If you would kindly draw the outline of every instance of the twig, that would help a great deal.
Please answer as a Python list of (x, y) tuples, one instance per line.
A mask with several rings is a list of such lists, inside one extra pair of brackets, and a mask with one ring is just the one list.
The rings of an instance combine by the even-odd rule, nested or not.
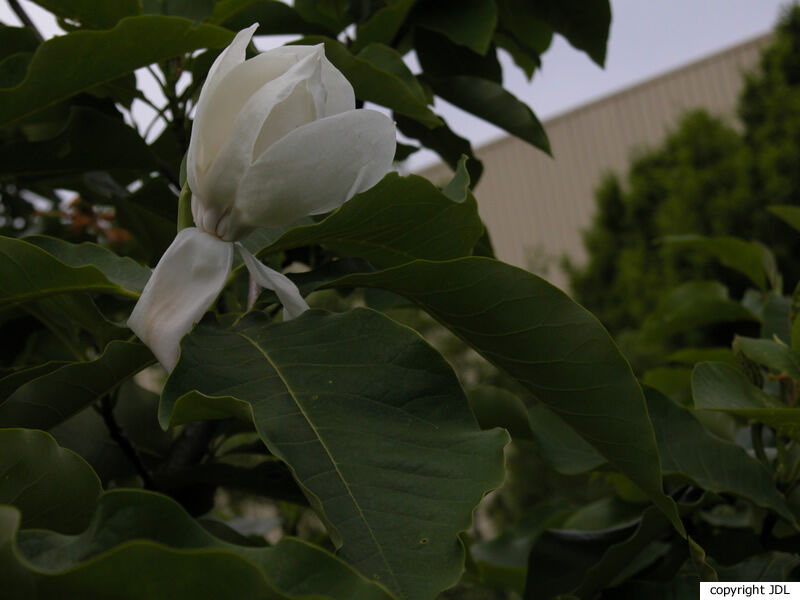
[(141, 478), (146, 489), (155, 489), (152, 478), (143, 463), (139, 454), (131, 442), (125, 435), (115, 418), (113, 410), (114, 406), (112, 395), (106, 395), (101, 399), (99, 407), (95, 406), (95, 410), (101, 415), (112, 439), (114, 440), (131, 463)]
[(188, 466), (198, 464), (207, 452), (209, 444), (217, 430), (218, 422), (210, 420), (190, 423), (184, 426), (171, 448), (169, 455), (159, 468), (155, 478), (168, 484), (170, 478), (173, 473)]
[(43, 42), (44, 38), (36, 26), (18, 2), (17, 0), (8, 0), (8, 4), (12, 10), (26, 28), (30, 29), (39, 42)]

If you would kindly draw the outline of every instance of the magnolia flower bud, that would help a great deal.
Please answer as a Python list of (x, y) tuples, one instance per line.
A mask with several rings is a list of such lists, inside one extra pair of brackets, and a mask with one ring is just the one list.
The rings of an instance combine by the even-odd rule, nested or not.
[[(247, 61), (244, 54), (257, 25), (240, 32), (212, 65), (198, 101), (187, 158), (187, 182), (192, 192), (191, 208), (196, 227), (181, 231), (156, 267), (127, 324), (152, 350), (164, 367), (171, 371), (177, 362), (180, 340), (201, 317), (222, 289), (230, 271), (234, 242), (243, 239), (257, 227), (286, 225), (304, 216), (329, 212), (354, 195), (373, 186), (389, 171), (395, 150), (395, 128), (391, 120), (379, 112), (355, 108), (354, 90), (342, 74), (325, 58), (323, 46), (287, 46), (265, 52)], [(237, 243), (247, 267), (259, 285), (274, 290), (283, 305), (285, 317), (292, 318), (309, 308), (290, 279), (268, 268)]]

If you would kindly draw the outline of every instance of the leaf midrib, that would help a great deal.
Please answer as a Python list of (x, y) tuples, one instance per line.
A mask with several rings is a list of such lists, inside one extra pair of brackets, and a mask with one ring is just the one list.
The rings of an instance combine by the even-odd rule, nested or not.
[(376, 548), (385, 567), (391, 576), (396, 589), (402, 590), (400, 583), (373, 531), (347, 481), (340, 470), (339, 466), (314, 423), (301, 404), (281, 371), (265, 350), (260, 347), (256, 342), (241, 332), (235, 332), (256, 349), (275, 372), (301, 414), (311, 428), (331, 463), (335, 472), (345, 488), (347, 493), (358, 512), (360, 518), (364, 524)]

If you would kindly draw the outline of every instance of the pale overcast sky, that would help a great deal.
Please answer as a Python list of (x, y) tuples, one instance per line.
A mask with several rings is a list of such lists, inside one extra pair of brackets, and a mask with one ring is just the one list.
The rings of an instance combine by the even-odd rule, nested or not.
[[(574, 49), (558, 35), (543, 57), (543, 68), (534, 75), (533, 82), (529, 83), (507, 56), (503, 57), (504, 85), (534, 109), (541, 120), (546, 119), (644, 80), (767, 32), (774, 26), (782, 7), (790, 3), (786, 0), (612, 0), (612, 24), (605, 69), (600, 69), (584, 54)], [(438, 100), (436, 107), (454, 130), (479, 146), (506, 134), (503, 131)], [(436, 156), (429, 152), (420, 152), (412, 156), (409, 167), (416, 168), (436, 160)], [(9, 24), (19, 24), (4, 1), (0, 6), (0, 21)], [(39, 21), (40, 10), (25, 0), (21, 1)], [(259, 46), (265, 48), (267, 38), (261, 38)], [(42, 29), (49, 30), (49, 22)]]
[[(782, 8), (792, 3), (785, 0), (611, 0), (612, 22), (605, 69), (598, 68), (584, 53), (575, 50), (561, 36), (556, 36), (552, 45), (542, 58), (542, 68), (529, 83), (508, 57), (503, 57), (504, 85), (531, 107), (540, 119), (544, 120), (690, 62), (770, 31), (777, 20)], [(437, 101), (437, 110), (457, 133), (472, 140), (474, 146), (480, 146), (507, 134), (501, 130), (441, 101)], [(436, 160), (436, 155), (431, 152), (420, 152), (412, 156), (409, 167), (416, 168)]]

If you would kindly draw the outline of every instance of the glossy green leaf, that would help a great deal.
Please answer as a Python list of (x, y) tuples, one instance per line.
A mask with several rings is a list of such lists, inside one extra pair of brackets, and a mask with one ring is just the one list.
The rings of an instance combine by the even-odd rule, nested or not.
[[(371, 43), (358, 52), (357, 58), (367, 62), (377, 68), (398, 78), (409, 91), (421, 102), (427, 103), (431, 101), (422, 86), (403, 60), (401, 55), (394, 49), (386, 45), (378, 43)], [(435, 124), (439, 124), (438, 119)]]
[(720, 347), (716, 348), (685, 348), (672, 353), (666, 358), (670, 362), (692, 365), (701, 362), (711, 361), (720, 362), (724, 362), (734, 365), (735, 361), (732, 350), (728, 347)]
[(403, 295), (419, 305), (495, 365), (512, 375), (594, 447), (602, 456), (631, 479), (681, 528), (674, 505), (662, 492), (660, 467), (655, 438), (642, 393), (628, 363), (597, 319), (556, 287), (528, 272), (491, 259), (473, 257), (443, 262), (418, 261), (376, 273), (346, 276), (328, 285), (378, 287)]
[(272, 325), (262, 313), (251, 313), (230, 330), (202, 324), (183, 340), (180, 361), (168, 380), (162, 398), (161, 422), (179, 423), (205, 415), (214, 401), (221, 416), (226, 406), (246, 407), (269, 450), (287, 463), (326, 523), (344, 558), (370, 578), (380, 581), (403, 598), (428, 598), (459, 580), (464, 556), (456, 534), (470, 526), (472, 510), (484, 493), (502, 482), (503, 448), (509, 437), (502, 430), (480, 431), (450, 366), (415, 333), (374, 311), (359, 309), (336, 315), (312, 310), (291, 321)]
[(37, 4), (59, 17), (78, 23), (83, 27), (97, 29), (107, 29), (112, 27), (122, 18), (140, 14), (141, 10), (137, 0), (116, 0), (112, 2), (97, 2), (93, 0), (32, 0)]
[(550, 46), (553, 36), (553, 30), (551, 26), (540, 18), (536, 11), (535, 3), (526, 2), (526, 0), (496, 0), (500, 24), (514, 36), (515, 40), (537, 55), (544, 53)]
[(457, 75), (463, 75), (483, 78), (502, 84), (502, 71), (497, 55), (494, 50), (483, 55), (478, 54), (465, 47), (452, 44), (447, 38), (438, 34), (422, 30), (417, 32), (415, 36), (415, 47), (418, 59), (425, 74), (430, 76), (445, 77)]
[[(136, 298), (140, 289), (128, 289), (110, 280), (99, 267), (87, 263), (71, 266), (29, 241), (0, 236), (0, 306), (7, 306), (37, 300), (45, 297), (68, 292), (96, 291)], [(48, 238), (54, 240), (53, 247), (59, 249), (72, 244), (53, 238)], [(66, 255), (64, 260), (70, 260), (75, 257)], [(88, 245), (92, 248), (101, 248), (98, 246)], [(44, 238), (37, 237), (36, 241), (40, 241)]]
[(87, 526), (96, 501), (102, 490), (97, 476), (81, 457), (69, 450), (59, 447), (51, 435), (41, 431), (21, 429), (0, 429), (0, 504), (14, 505), (21, 512), (21, 528), (50, 529), (69, 534), (77, 533)]
[(784, 407), (777, 399), (751, 384), (740, 370), (723, 363), (708, 362), (697, 365), (693, 373), (692, 384), (695, 408), (699, 410), (713, 410), (745, 417), (768, 425), (786, 435), (800, 440), (800, 409)]
[(208, 22), (216, 24), (223, 24), (230, 29), (237, 31), (256, 23), (260, 23), (256, 35), (304, 34), (313, 33), (324, 33), (328, 30), (323, 26), (308, 22), (301, 17), (293, 7), (279, 0), (219, 0), (215, 5), (214, 11)]
[(142, 7), (142, 11), (146, 14), (158, 14), (188, 18), (194, 21), (200, 21), (205, 19), (212, 14), (215, 7), (215, 0), (140, 0)]
[(767, 281), (770, 276), (774, 277), (774, 257), (766, 247), (757, 242), (751, 242), (738, 238), (725, 236), (709, 237), (698, 235), (682, 235), (665, 237), (663, 242), (672, 246), (696, 249), (715, 256), (722, 264), (745, 275), (760, 289), (766, 291), (769, 282), (774, 286), (775, 281)]
[(665, 337), (711, 324), (740, 321), (761, 321), (756, 314), (741, 304), (730, 299), (726, 286), (714, 281), (690, 281), (675, 288), (662, 298), (655, 310), (647, 319), (643, 327), (644, 334), (651, 339)]
[(382, 52), (380, 63), (388, 61), (391, 55), (391, 66), (389, 70), (359, 56), (355, 56), (342, 44), (336, 40), (320, 36), (312, 36), (301, 39), (296, 43), (313, 45), (324, 43), (327, 58), (343, 73), (353, 86), (357, 98), (378, 104), (414, 119), (428, 127), (435, 127), (441, 124), (441, 120), (428, 108), (428, 101), (416, 82), (412, 86), (409, 82), (410, 71), (405, 67), (399, 54), (388, 48)]
[(642, 383), (655, 389), (667, 396), (674, 399), (679, 399), (688, 394), (691, 378), (691, 368), (687, 367), (658, 367), (646, 371), (641, 378)]
[(36, 50), (24, 81), (14, 88), (0, 90), (0, 125), (19, 119), (96, 85), (110, 81), (136, 69), (164, 59), (202, 48), (222, 48), (232, 40), (233, 32), (211, 25), (196, 25), (190, 20), (178, 17), (152, 16), (139, 16), (124, 19), (112, 29), (99, 31), (77, 31), (53, 38), (41, 44)]
[(556, 471), (563, 474), (570, 475), (587, 472), (597, 468), (606, 463), (605, 459), (586, 441), (581, 437), (555, 413), (550, 410), (543, 405), (539, 404), (531, 407), (528, 411), (530, 425), (540, 456)]
[(536, 116), (531, 109), (497, 82), (478, 77), (460, 76), (435, 77), (426, 74), (425, 79), (431, 86), (436, 94), (451, 103), (505, 130), (511, 134), (550, 154), (550, 144), (544, 129)]
[(800, 383), (800, 355), (784, 344), (772, 340), (751, 338), (738, 336), (736, 343), (743, 354), (748, 358), (758, 364), (766, 367), (775, 373), (787, 375)]
[(497, 31), (493, 37), (493, 41), (497, 47), (503, 49), (509, 53), (517, 66), (522, 69), (529, 81), (531, 80), (536, 69), (540, 67), (541, 63), (539, 56), (528, 49), (521, 44), (513, 37)]
[(603, 66), (606, 58), (606, 49), (611, 23), (611, 10), (609, 0), (538, 0), (530, 5), (536, 17), (550, 24), (556, 32), (562, 34), (570, 43), (574, 47), (587, 53), (598, 65)]
[(783, 552), (770, 552), (764, 554), (753, 556), (737, 564), (718, 568), (719, 577), (721, 581), (779, 582), (794, 581), (792, 571), (800, 565), (800, 557), (796, 554), (791, 554)]
[(761, 337), (767, 339), (777, 338), (788, 344), (791, 340), (791, 332), (789, 316), (790, 314), (791, 302), (790, 298), (771, 292), (762, 303), (760, 313), (762, 320)]
[(470, 177), (473, 187), (477, 185), (483, 170), (482, 162), (475, 158), (472, 148), (468, 140), (457, 135), (445, 124), (433, 129), (428, 128), (414, 120), (394, 114), (398, 129), (405, 135), (411, 138), (419, 140), (425, 147), (434, 151), (455, 171), (462, 156), (467, 155), (469, 159), (467, 164)]
[(456, 44), (468, 47), (479, 54), (485, 54), (488, 50), (497, 21), (497, 9), (493, 0), (438, 0), (434, 2), (423, 3), (414, 14), (414, 21), (416, 25), (442, 34)]
[(477, 569), (478, 577), (482, 583), (495, 587), (512, 589), (521, 595), (524, 590), (528, 558), (532, 545), (545, 530), (560, 527), (571, 512), (562, 501), (552, 501), (540, 504), (527, 510), (521, 521), (492, 540), (474, 543), (470, 548), (471, 557)]
[(119, 256), (107, 248), (88, 242), (73, 244), (58, 238), (39, 235), (24, 237), (25, 242), (35, 245), (68, 266), (78, 269), (89, 266), (93, 266), (102, 272), (109, 281), (130, 292), (138, 295), (144, 287), (151, 274), (150, 269), (139, 264), (129, 258)]
[(528, 420), (526, 407), (519, 397), (505, 389), (481, 385), (467, 389), (467, 397), (471, 408), (481, 428), (487, 430), (496, 427), (503, 427), (511, 434), (513, 439), (520, 439), (533, 440), (533, 435)]
[(47, 374), (69, 363), (62, 361), (53, 361), (29, 367), (15, 369), (0, 378), (0, 404), (2, 404), (14, 391), (27, 382)]
[(800, 231), (800, 207), (789, 205), (773, 205), (767, 207), (767, 210), (781, 219), (796, 230)]
[(795, 521), (785, 499), (777, 490), (771, 476), (760, 462), (753, 458), (739, 445), (724, 441), (707, 431), (690, 413), (653, 389), (646, 390), (648, 407), (655, 429), (663, 471), (667, 475), (673, 474), (688, 478), (703, 489), (717, 493), (732, 493), (749, 499), (759, 506), (773, 510), (790, 521)]
[(47, 177), (80, 174), (86, 171), (117, 169), (155, 170), (158, 162), (144, 141), (135, 131), (121, 120), (87, 108), (74, 108), (63, 130), (55, 138), (36, 142), (22, 142), (16, 141), (0, 146), (0, 175), (14, 175), (20, 177)]
[(113, 341), (97, 359), (90, 361), (70, 363), (26, 383), (15, 390), (0, 406), (0, 426), (48, 429), (62, 422), (107, 394), (124, 381), (155, 361), (149, 348), (139, 343), (118, 341)]
[[(669, 530), (669, 523), (662, 513), (653, 507), (646, 510), (639, 521), (613, 529), (595, 531), (553, 530), (544, 532), (534, 545), (529, 556), (528, 573), (524, 598), (530, 600), (549, 598), (561, 594), (570, 594), (582, 598), (594, 598), (597, 593), (610, 584), (621, 574), (627, 571), (632, 563), (642, 556), (651, 544)], [(647, 552), (648, 559), (654, 560), (659, 557)]]
[(352, 46), (353, 52), (358, 52), (372, 42), (390, 45), (405, 21), (412, 7), (416, 4), (417, 0), (397, 0), (379, 9), (366, 21), (358, 26), (355, 39)]
[[(322, 549), (297, 539), (285, 538), (273, 547), (239, 546), (213, 537), (175, 502), (165, 496), (137, 490), (115, 490), (102, 495), (89, 527), (78, 536), (66, 536), (47, 531), (19, 531), (19, 513), (12, 507), (0, 507), (0, 571), (3, 575), (4, 591), (14, 598), (117, 598), (121, 600), (184, 598), (203, 600), (234, 598), (245, 600), (282, 600), (306, 598), (337, 600), (392, 600), (386, 590), (366, 580), (345, 563)], [(309, 565), (313, 565), (313, 577), (309, 576)]]
[(348, 0), (294, 0), (294, 7), (295, 11), (308, 21), (323, 26), (331, 33), (337, 34), (351, 22), (351, 18), (348, 12)]
[(4, 24), (0, 24), (0, 61), (14, 54), (23, 53), (31, 53), (35, 50), (39, 43), (35, 35), (30, 29), (22, 27), (11, 27)]
[(473, 196), (462, 191), (462, 201), (452, 200), (427, 180), (418, 176), (401, 177), (392, 172), (371, 189), (354, 197), (320, 223), (291, 229), (265, 246), (258, 233), (246, 241), (245, 245), (253, 252), (266, 254), (314, 243), (320, 244), (346, 256), (358, 256), (382, 266), (392, 266), (420, 258), (440, 260), (469, 255), (483, 232), (483, 226), (478, 215), (476, 202)]

